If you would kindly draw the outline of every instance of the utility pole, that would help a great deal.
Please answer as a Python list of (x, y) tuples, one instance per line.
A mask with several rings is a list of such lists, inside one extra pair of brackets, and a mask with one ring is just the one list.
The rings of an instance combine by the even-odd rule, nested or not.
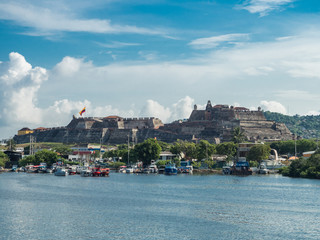
[(30, 136), (30, 144), (29, 155), (34, 155), (34, 138), (31, 134)]
[(129, 144), (129, 138), (130, 134), (128, 134), (128, 166), (129, 164), (129, 157), (130, 153)]

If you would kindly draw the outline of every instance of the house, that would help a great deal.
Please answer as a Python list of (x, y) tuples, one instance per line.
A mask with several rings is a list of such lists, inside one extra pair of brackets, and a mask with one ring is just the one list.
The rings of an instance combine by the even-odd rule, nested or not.
[(30, 134), (34, 132), (34, 131), (26, 127), (23, 128), (19, 130), (18, 131), (18, 136), (23, 135)]

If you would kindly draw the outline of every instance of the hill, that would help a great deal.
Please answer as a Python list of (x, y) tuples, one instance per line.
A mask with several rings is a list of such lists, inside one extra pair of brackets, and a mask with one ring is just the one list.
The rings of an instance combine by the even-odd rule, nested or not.
[(264, 114), (267, 120), (269, 120), (279, 122), (286, 124), (286, 125), (292, 133), (296, 133), (297, 135), (302, 137), (306, 139), (316, 138), (320, 138), (320, 115), (303, 116), (297, 115), (291, 116), (285, 115), (278, 113), (266, 111), (265, 110)]

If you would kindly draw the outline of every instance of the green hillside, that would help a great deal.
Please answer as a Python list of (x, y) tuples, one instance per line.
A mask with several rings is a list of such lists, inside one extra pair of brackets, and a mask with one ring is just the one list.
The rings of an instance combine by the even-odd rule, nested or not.
[(297, 115), (291, 116), (285, 115), (278, 113), (266, 111), (264, 114), (267, 120), (271, 120), (273, 121), (285, 123), (286, 125), (292, 133), (296, 133), (297, 135), (307, 139), (314, 138), (319, 138), (320, 136), (320, 115), (312, 116), (314, 115), (308, 116), (301, 116)]

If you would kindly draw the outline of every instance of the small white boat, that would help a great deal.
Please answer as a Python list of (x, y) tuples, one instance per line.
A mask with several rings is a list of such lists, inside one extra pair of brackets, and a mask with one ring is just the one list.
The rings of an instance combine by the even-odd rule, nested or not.
[(126, 168), (126, 173), (133, 173), (134, 171), (135, 170), (131, 167), (127, 167), (129, 168)]
[(67, 176), (68, 174), (68, 170), (66, 169), (61, 168), (57, 168), (54, 174), (56, 176)]
[(88, 169), (83, 169), (80, 174), (82, 178), (83, 177), (87, 177), (92, 176), (92, 171)]

